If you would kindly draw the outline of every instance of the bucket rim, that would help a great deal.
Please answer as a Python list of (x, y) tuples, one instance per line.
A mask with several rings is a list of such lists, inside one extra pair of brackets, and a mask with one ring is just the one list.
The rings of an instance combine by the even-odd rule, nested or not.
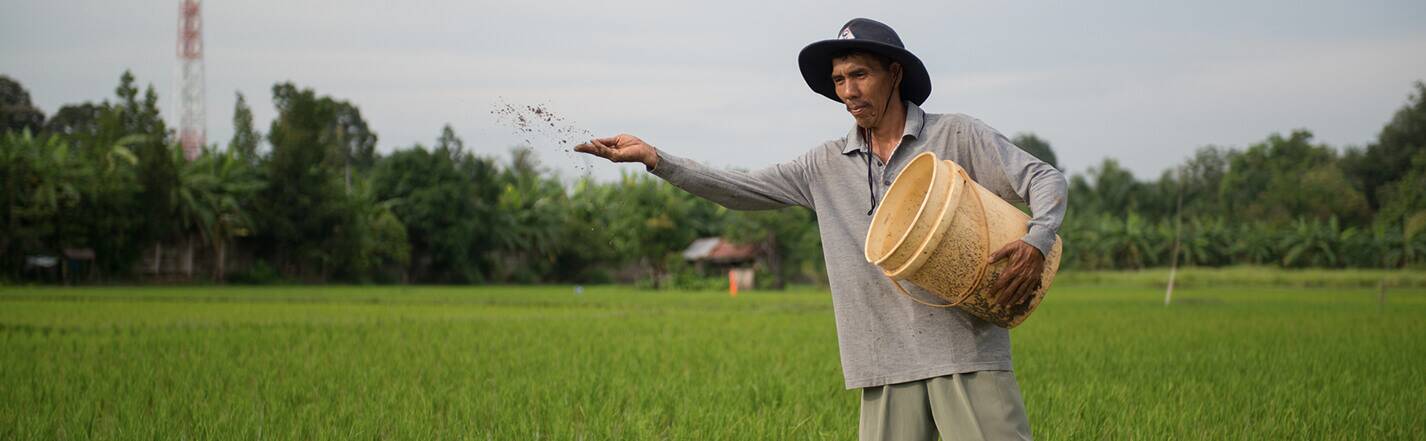
[[(942, 179), (942, 168), (934, 152), (926, 151), (917, 155), (901, 170), (883, 195), (883, 200), (897, 189), (903, 178), (910, 179), (906, 172), (914, 166), (921, 167), (920, 162), (930, 161), (931, 173), (930, 186), (921, 200), (916, 212), (916, 216), (912, 221), (913, 225), (923, 214), (930, 199), (930, 190), (934, 186), (938, 179)], [(869, 246), (871, 239), (876, 231), (875, 226), (885, 223), (889, 213), (881, 212), (887, 205), (883, 203), (878, 205), (872, 216), (864, 242), (864, 256), (867, 261), (879, 267), (900, 249), (911, 233), (912, 229), (908, 228), (901, 232), (891, 247), (882, 247), (888, 250), (880, 256), (875, 258), (871, 255), (872, 250)]]
[[(883, 268), (883, 273), (892, 278), (902, 278), (917, 271), (926, 263), (935, 247), (939, 245), (948, 230), (950, 225), (959, 215), (960, 200), (968, 189), (966, 181), (969, 177), (962, 177), (963, 169), (950, 160), (941, 160), (951, 172), (949, 188), (944, 202), (932, 224), (934, 229), (916, 249), (912, 258), (898, 268), (891, 270)], [(982, 209), (982, 216), (986, 215)]]

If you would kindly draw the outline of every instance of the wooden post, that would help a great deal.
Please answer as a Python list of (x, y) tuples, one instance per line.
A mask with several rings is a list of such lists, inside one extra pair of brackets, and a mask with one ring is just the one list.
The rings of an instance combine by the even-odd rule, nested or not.
[(1384, 311), (1384, 307), (1386, 303), (1387, 286), (1386, 279), (1379, 280), (1379, 287), (1377, 299), (1378, 312)]
[(1179, 186), (1178, 191), (1175, 218), (1175, 236), (1172, 248), (1171, 261), (1171, 266), (1164, 301), (1165, 306), (1170, 305), (1173, 291), (1178, 263), (1182, 222), (1181, 215), (1183, 192), (1183, 169), (1179, 167), (1178, 174)]

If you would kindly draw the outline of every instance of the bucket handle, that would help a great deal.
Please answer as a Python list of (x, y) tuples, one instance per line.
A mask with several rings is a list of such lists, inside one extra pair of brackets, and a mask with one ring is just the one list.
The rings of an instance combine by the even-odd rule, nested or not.
[[(972, 194), (981, 211), (981, 229), (984, 237), (985, 251), (984, 256), (978, 265), (974, 281), (961, 293), (957, 294), (955, 301), (942, 305), (929, 303), (921, 300), (912, 295), (895, 279), (883, 272), (884, 276), (892, 283), (903, 296), (917, 303), (931, 307), (942, 308), (956, 307), (969, 298), (976, 286), (980, 284), (985, 275), (990, 254), (990, 241), (988, 223), (988, 213), (985, 208), (978, 189), (974, 186), (974, 182), (962, 168), (958, 173), (965, 179), (968, 189)], [(946, 203), (952, 202), (948, 197)]]

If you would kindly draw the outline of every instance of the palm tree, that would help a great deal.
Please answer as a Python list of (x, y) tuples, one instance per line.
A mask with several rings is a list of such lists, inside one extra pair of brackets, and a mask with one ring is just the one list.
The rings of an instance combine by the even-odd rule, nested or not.
[(1115, 260), (1115, 264), (1121, 267), (1140, 269), (1157, 262), (1165, 247), (1163, 238), (1164, 234), (1138, 214), (1131, 212), (1121, 220), (1106, 215), (1101, 219), (1102, 245)]
[(1224, 264), (1228, 259), (1231, 237), (1227, 223), (1220, 216), (1210, 218), (1195, 218), (1191, 220), (1189, 232), (1182, 242), (1181, 257), (1190, 264), (1205, 266), (1216, 266)]
[[(80, 212), (85, 197), (92, 197), (92, 189), (102, 185), (113, 185), (103, 181), (120, 167), (133, 166), (137, 161), (126, 146), (136, 140), (133, 136), (122, 138), (117, 143), (96, 151), (97, 155), (91, 157), (75, 151), (60, 136), (35, 137), (27, 130), (19, 132), (8, 132), (0, 140), (0, 208), (0, 224), (4, 227), (0, 237), (0, 260), (32, 253), (50, 253), (63, 246), (80, 244), (63, 244), (64, 239), (84, 241), (82, 234), (64, 234), (83, 228), (75, 228), (85, 221)], [(6, 268), (16, 268), (15, 261), (5, 263)]]
[(1262, 265), (1275, 259), (1278, 254), (1278, 235), (1275, 229), (1260, 222), (1244, 224), (1234, 230), (1234, 238), (1228, 250), (1234, 261), (1240, 263), (1245, 262), (1255, 265)]
[(80, 193), (75, 181), (68, 178), (82, 170), (73, 163), (68, 144), (53, 136), (42, 139), (35, 138), (28, 130), (21, 132), (7, 132), (0, 144), (0, 184), (4, 199), (5, 231), (0, 236), (0, 249), (8, 258), (52, 247), (61, 211), (78, 204)]
[(1411, 216), (1406, 218), (1402, 228), (1401, 261), (1401, 267), (1406, 267), (1414, 264), (1421, 263), (1426, 254), (1426, 210), (1418, 212)]
[(226, 245), (234, 238), (250, 235), (254, 224), (245, 203), (266, 186), (255, 167), (241, 158), (236, 151), (220, 152), (206, 150), (191, 162), (183, 160), (181, 149), (176, 145), (170, 149), (179, 166), (179, 185), (174, 188), (175, 213), (179, 221), (187, 248), (185, 271), (192, 276), (193, 239), (197, 238), (211, 244), (214, 255), (214, 279), (221, 281), (226, 276)]
[(1381, 221), (1372, 226), (1369, 234), (1360, 234), (1350, 245), (1347, 250), (1348, 259), (1354, 264), (1359, 266), (1385, 268), (1397, 268), (1403, 265), (1406, 257), (1405, 236), (1401, 228)]
[(1292, 229), (1281, 240), (1279, 248), (1283, 250), (1282, 265), (1290, 266), (1336, 267), (1343, 262), (1342, 255), (1343, 245), (1353, 240), (1358, 231), (1353, 227), (1342, 229), (1335, 215), (1325, 223), (1318, 220), (1309, 222), (1301, 218), (1295, 222)]

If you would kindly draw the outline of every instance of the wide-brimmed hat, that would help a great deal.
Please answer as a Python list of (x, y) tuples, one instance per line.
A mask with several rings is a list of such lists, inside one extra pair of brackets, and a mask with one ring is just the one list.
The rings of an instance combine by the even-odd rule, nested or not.
[(929, 75), (922, 61), (907, 50), (899, 37), (892, 28), (882, 23), (867, 18), (855, 18), (845, 24), (840, 30), (836, 39), (818, 41), (803, 48), (798, 57), (801, 72), (807, 84), (816, 92), (840, 103), (831, 76), (831, 63), (833, 54), (850, 49), (860, 49), (886, 56), (901, 64), (904, 75), (900, 85), (901, 97), (920, 106), (929, 97), (931, 86)]

